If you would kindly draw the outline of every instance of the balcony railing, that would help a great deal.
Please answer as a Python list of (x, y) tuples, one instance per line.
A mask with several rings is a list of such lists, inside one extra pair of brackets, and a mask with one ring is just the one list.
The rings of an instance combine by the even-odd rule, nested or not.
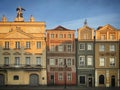
[(39, 64), (0, 64), (0, 69), (43, 69), (43, 66)]

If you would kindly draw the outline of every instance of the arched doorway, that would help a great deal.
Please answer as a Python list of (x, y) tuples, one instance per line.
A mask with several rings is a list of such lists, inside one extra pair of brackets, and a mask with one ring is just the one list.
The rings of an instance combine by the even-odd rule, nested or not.
[(100, 75), (99, 78), (99, 84), (104, 84), (104, 75)]
[(4, 81), (5, 79), (5, 78), (3, 74), (0, 74), (0, 86), (2, 86), (6, 83)]
[(31, 74), (30, 77), (30, 86), (38, 86), (39, 84), (39, 76), (36, 74)]
[(115, 76), (113, 76), (115, 75), (111, 76), (111, 86), (114, 87), (115, 87)]

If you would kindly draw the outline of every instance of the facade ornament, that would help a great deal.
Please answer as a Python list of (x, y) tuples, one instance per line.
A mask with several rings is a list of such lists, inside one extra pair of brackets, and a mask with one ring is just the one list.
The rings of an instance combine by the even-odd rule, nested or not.
[(33, 16), (31, 14), (30, 18), (30, 22), (34, 22), (35, 20)]
[(5, 15), (3, 15), (2, 20), (2, 22), (7, 22), (7, 17), (6, 19)]

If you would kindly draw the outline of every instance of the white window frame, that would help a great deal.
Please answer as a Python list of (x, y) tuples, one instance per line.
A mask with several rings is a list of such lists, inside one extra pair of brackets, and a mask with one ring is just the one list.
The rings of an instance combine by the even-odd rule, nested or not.
[(87, 65), (89, 66), (93, 66), (93, 56), (87, 56)]
[(41, 65), (41, 57), (36, 57), (36, 65)]
[(65, 60), (68, 60), (66, 62), (67, 66), (71, 66), (72, 64), (72, 60), (73, 59), (69, 58)]
[(104, 44), (100, 44), (99, 47), (99, 51), (105, 51), (105, 45)]
[(50, 65), (55, 65), (55, 59), (53, 58), (48, 59), (50, 60)]
[(67, 46), (67, 51), (70, 52), (72, 51), (72, 45), (70, 44), (68, 45)]
[(116, 45), (112, 44), (109, 46), (109, 50), (114, 52), (115, 50), (115, 46)]
[(55, 45), (50, 45), (50, 51), (53, 52), (55, 51)]
[[(85, 66), (85, 56), (79, 56), (79, 66)], [(81, 58), (82, 58), (82, 59), (81, 60)]]
[(30, 57), (26, 57), (25, 60), (26, 58), (26, 65), (30, 65)]
[(64, 49), (63, 45), (59, 45), (58, 48), (59, 53), (60, 52), (64, 51)]
[(87, 50), (93, 50), (93, 43), (88, 43), (87, 46)]
[(58, 58), (58, 65), (60, 66), (64, 66), (64, 59), (62, 58)]
[(110, 62), (109, 60), (110, 64), (110, 66), (113, 67), (115, 67), (115, 63), (116, 65), (115, 61), (115, 57), (111, 57), (109, 58)]
[(15, 57), (15, 65), (18, 66), (20, 65), (20, 57)]
[(99, 66), (105, 66), (105, 57), (100, 57), (99, 60)]
[[(81, 50), (85, 50), (85, 43), (79, 43), (79, 49)], [(82, 46), (81, 47), (81, 45), (82, 45)]]
[(72, 73), (68, 72), (67, 75), (67, 81), (72, 81)]

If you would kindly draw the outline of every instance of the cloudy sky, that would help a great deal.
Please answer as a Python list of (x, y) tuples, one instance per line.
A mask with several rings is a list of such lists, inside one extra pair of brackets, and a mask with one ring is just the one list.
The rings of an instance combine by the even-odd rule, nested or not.
[(4, 15), (7, 17), (8, 21), (13, 21), (17, 14), (16, 13), (16, 8), (19, 6), (24, 7), (22, 8), (26, 9), (23, 14), (25, 21), (29, 21), (30, 16), (33, 15), (36, 21), (42, 21), (46, 22), (47, 27), (45, 28), (50, 29), (57, 27), (55, 26), (61, 25), (67, 28), (71, 29), (75, 29), (75, 30), (83, 26), (85, 19), (87, 19), (88, 25), (89, 26), (96, 29), (98, 26), (102, 26), (108, 24), (110, 24), (119, 29), (120, 29), (120, 0), (0, 0), (0, 20), (3, 15)]

